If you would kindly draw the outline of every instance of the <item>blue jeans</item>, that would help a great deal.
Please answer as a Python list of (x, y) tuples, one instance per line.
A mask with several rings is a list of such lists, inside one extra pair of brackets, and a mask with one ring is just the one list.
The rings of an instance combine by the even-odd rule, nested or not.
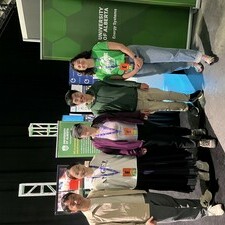
[[(193, 61), (197, 63), (201, 61), (202, 53), (198, 51), (186, 49), (166, 48), (144, 45), (130, 45), (132, 46), (128, 46), (137, 56), (143, 59), (143, 66), (135, 76), (137, 77), (141, 77), (151, 75), (166, 73), (171, 73), (175, 71), (186, 69), (189, 69), (192, 65), (193, 67)], [(130, 62), (134, 61), (130, 58)]]

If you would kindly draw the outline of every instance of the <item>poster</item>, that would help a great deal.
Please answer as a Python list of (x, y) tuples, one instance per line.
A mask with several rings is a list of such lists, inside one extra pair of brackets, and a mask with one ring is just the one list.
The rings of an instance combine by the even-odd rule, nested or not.
[[(70, 192), (76, 193), (81, 195), (86, 196), (92, 188), (91, 178), (77, 179), (71, 179), (68, 177), (66, 172), (68, 165), (58, 165), (57, 168), (57, 173), (56, 177), (57, 183), (56, 191), (55, 208), (55, 214), (57, 215), (64, 214), (61, 204), (61, 198), (66, 194)], [(87, 161), (85, 161), (84, 164), (86, 163), (90, 163)]]
[(94, 83), (97, 79), (98, 78), (94, 78), (94, 76), (87, 75), (83, 75), (77, 72), (73, 69), (72, 68), (70, 64), (69, 65), (69, 85), (77, 84), (84, 85), (90, 85)]
[[(58, 121), (58, 133), (56, 147), (56, 157), (59, 158), (81, 157), (91, 157), (95, 155), (97, 153), (99, 153), (99, 150), (95, 148), (94, 147), (91, 142), (92, 141), (88, 138), (82, 139), (76, 139), (71, 136), (71, 129), (76, 122)], [(80, 123), (89, 125), (92, 123), (90, 122), (78, 122)]]
[(61, 199), (65, 194), (69, 192), (73, 192), (78, 194), (82, 194), (83, 190), (83, 179), (79, 179), (73, 180), (69, 178), (68, 177), (66, 174), (66, 169), (68, 165), (61, 165), (57, 166), (57, 180), (56, 195), (55, 208), (55, 212), (56, 216), (58, 214), (64, 213), (62, 208), (61, 205)]
[(195, 2), (198, 2), (202, 0), (196, 0), (198, 1), (194, 0), (137, 0), (139, 1), (135, 0), (110, 0), (112, 1), (116, 1), (125, 2), (141, 4), (151, 4), (158, 5), (169, 6), (188, 7), (196, 7), (196, 3), (197, 5), (199, 4)]
[(145, 4), (140, 4), (117, 1), (87, 0), (42, 0), (42, 5), (41, 9), (42, 15), (42, 22), (41, 27), (42, 31), (41, 44), (41, 59), (64, 60), (68, 61), (80, 52), (90, 50), (95, 43), (99, 41), (112, 41), (124, 43), (125, 45), (136, 44), (152, 45), (164, 47), (170, 47), (185, 48), (187, 43), (189, 16), (189, 7), (176, 7)]
[[(85, 105), (87, 104), (79, 104), (81, 105), (71, 106), (70, 108), (70, 112), (73, 113), (88, 113), (92, 114), (91, 110)], [(71, 87), (72, 90), (76, 90), (81, 92), (83, 93), (87, 93), (85, 92), (89, 89), (90, 85), (78, 85), (72, 84)]]

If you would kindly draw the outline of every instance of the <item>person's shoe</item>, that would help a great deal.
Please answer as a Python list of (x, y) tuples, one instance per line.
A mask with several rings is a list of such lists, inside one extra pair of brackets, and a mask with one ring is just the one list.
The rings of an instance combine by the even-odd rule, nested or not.
[(207, 208), (208, 216), (220, 216), (224, 214), (224, 211), (222, 207), (222, 204), (216, 204), (218, 205), (211, 206), (211, 205)]
[(203, 61), (209, 65), (213, 65), (215, 62), (218, 62), (218, 60), (215, 56), (203, 55), (202, 58)]
[(206, 129), (195, 129), (191, 130), (191, 135), (194, 136), (202, 136), (207, 135), (207, 133)]
[(210, 203), (212, 199), (212, 193), (208, 190), (206, 190), (204, 194), (200, 197), (200, 203), (202, 206), (202, 207), (206, 208), (210, 206)]
[(209, 172), (209, 164), (206, 162), (204, 162), (200, 160), (199, 159), (196, 163), (196, 167), (199, 169), (204, 171)]
[(191, 94), (190, 95), (190, 101), (193, 102), (194, 102), (200, 99), (204, 96), (204, 92), (201, 90), (199, 90)]
[(199, 109), (191, 104), (189, 104), (188, 109), (189, 111), (193, 116), (198, 117), (199, 113)]
[(215, 148), (217, 144), (215, 139), (201, 139), (199, 142), (199, 146), (205, 148)]
[(197, 73), (202, 73), (204, 71), (204, 67), (202, 63), (198, 63), (194, 62), (193, 65), (194, 68)]
[(210, 174), (207, 172), (198, 171), (199, 180), (200, 179), (206, 181), (210, 181)]
[(204, 95), (198, 99), (198, 101), (201, 107), (204, 108), (206, 103), (206, 100)]

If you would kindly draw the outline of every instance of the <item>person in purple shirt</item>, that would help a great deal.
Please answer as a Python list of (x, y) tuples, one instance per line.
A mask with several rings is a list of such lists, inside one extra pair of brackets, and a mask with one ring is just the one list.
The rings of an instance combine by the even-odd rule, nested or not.
[(178, 148), (192, 149), (197, 147), (212, 148), (216, 148), (216, 140), (205, 138), (206, 134), (206, 130), (202, 129), (190, 129), (182, 127), (160, 126), (142, 119), (143, 115), (139, 111), (132, 113), (127, 113), (123, 112), (119, 113), (102, 114), (94, 119), (91, 126), (89, 126), (78, 123), (74, 125), (71, 131), (71, 135), (75, 138), (90, 138), (94, 146), (98, 149), (108, 154), (131, 155), (141, 156), (145, 154), (150, 149), (151, 151), (151, 146), (170, 146)]

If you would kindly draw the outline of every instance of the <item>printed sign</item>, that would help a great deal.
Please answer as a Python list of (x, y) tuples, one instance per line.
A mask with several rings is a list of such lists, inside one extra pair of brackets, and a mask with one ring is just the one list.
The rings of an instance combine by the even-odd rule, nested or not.
[[(58, 124), (58, 132), (56, 148), (56, 156), (57, 158), (74, 157), (91, 157), (95, 155), (95, 154), (100, 152), (96, 149), (92, 144), (90, 139), (89, 138), (81, 139), (76, 139), (71, 136), (71, 129), (75, 123), (76, 122), (59, 121)], [(90, 125), (91, 123), (89, 122), (79, 122), (83, 124)]]
[(69, 60), (79, 53), (84, 51), (88, 51), (92, 49), (93, 45), (100, 41), (109, 41), (120, 42), (126, 45), (136, 44), (151, 45), (165, 47), (170, 47), (185, 48), (187, 43), (189, 16), (189, 7), (176, 7), (157, 5), (131, 3), (119, 1), (85, 0), (42, 0), (42, 30), (41, 45), (42, 59), (65, 60)]
[(88, 75), (83, 75), (77, 72), (71, 68), (71, 65), (69, 65), (69, 83), (70, 85), (75, 84), (86, 85), (90, 85), (94, 83), (96, 79), (93, 78), (95, 77)]
[(73, 192), (78, 194), (82, 194), (83, 190), (83, 179), (71, 179), (66, 175), (66, 171), (67, 165), (58, 165), (57, 168), (57, 184), (56, 193), (55, 210), (55, 214), (62, 214), (64, 213), (61, 205), (61, 199), (65, 194), (69, 192)]

